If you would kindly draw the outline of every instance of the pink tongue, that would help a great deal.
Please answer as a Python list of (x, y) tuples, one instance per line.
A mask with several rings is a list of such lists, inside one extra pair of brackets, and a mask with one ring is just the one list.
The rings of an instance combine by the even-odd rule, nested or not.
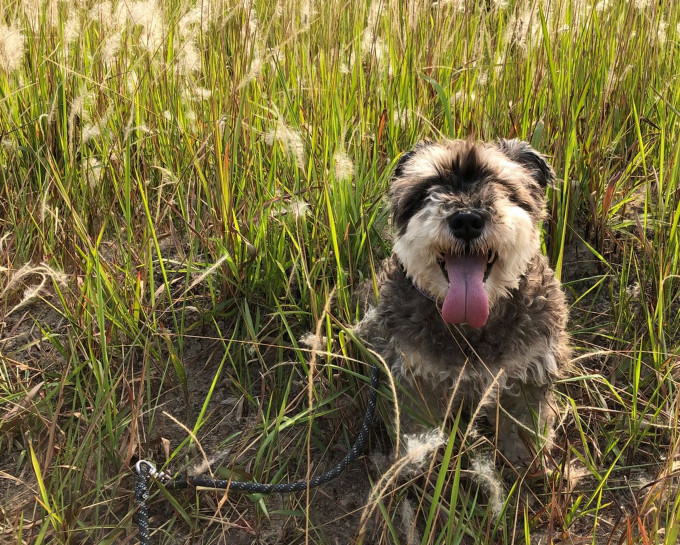
[(473, 256), (446, 256), (446, 267), (450, 283), (448, 292), (442, 307), (442, 317), (446, 323), (466, 323), (475, 328), (480, 328), (486, 323), (489, 313), (488, 299), (483, 287), (483, 282), (487, 261), (487, 257), (483, 255)]

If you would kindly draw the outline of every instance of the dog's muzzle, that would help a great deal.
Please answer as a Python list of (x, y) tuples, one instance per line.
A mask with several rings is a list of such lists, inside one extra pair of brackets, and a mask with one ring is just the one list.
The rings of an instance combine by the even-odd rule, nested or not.
[(460, 211), (453, 214), (448, 220), (449, 226), (454, 236), (466, 242), (469, 242), (481, 236), (484, 229), (485, 222), (483, 216), (478, 211)]
[(485, 226), (484, 216), (476, 210), (462, 210), (454, 213), (448, 219), (448, 225), (453, 237), (465, 243), (466, 249), (461, 252), (443, 255), (442, 269), (449, 282), (449, 288), (442, 306), (442, 318), (448, 323), (466, 323), (472, 327), (479, 328), (485, 325), (489, 315), (489, 304), (488, 297), (484, 289), (484, 284), (498, 255), (492, 250), (483, 252), (474, 250), (475, 242), (482, 236)]

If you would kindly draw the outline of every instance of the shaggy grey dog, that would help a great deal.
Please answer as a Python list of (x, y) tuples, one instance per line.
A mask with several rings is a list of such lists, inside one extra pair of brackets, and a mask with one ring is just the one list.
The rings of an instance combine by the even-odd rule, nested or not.
[(435, 143), (421, 143), (400, 158), (394, 174), (390, 192), (395, 237), (392, 257), (385, 262), (379, 275), (379, 297), (358, 326), (358, 332), (382, 355), (407, 390), (400, 403), (409, 415), (407, 431), (414, 431), (414, 422), (424, 426), (437, 426), (455, 389), (455, 403), (463, 403), (467, 411), (475, 412), (483, 399), (482, 415), (498, 432), (498, 448), (510, 462), (528, 462), (549, 440), (555, 419), (550, 386), (570, 358), (566, 335), (567, 309), (563, 292), (540, 248), (538, 223), (544, 218), (545, 186), (555, 180), (553, 171), (544, 158), (527, 144), (517, 140), (503, 140), (493, 143), (445, 140)]

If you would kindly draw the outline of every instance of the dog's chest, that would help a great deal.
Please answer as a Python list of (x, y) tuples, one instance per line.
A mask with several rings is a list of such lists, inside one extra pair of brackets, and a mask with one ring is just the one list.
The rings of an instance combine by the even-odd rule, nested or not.
[(429, 377), (435, 380), (466, 378), (473, 380), (494, 375), (502, 369), (507, 377), (526, 377), (528, 373), (533, 375), (532, 368), (544, 367), (548, 373), (553, 373), (555, 366), (552, 343), (544, 331), (545, 313), (530, 302), (534, 296), (524, 297), (526, 292), (507, 299), (495, 307), (485, 327), (477, 329), (464, 325), (452, 326), (443, 322), (438, 305), (423, 296), (397, 267), (391, 269), (382, 287), (376, 317), (380, 332), (387, 349), (383, 355), (390, 358), (394, 369), (406, 375)]
[(484, 374), (501, 367), (508, 358), (513, 359), (517, 348), (505, 337), (490, 338), (475, 331), (464, 334), (465, 328), (441, 327), (441, 318), (437, 315), (434, 319), (421, 322), (421, 328), (407, 326), (403, 328), (395, 327), (391, 329), (394, 333), (390, 339), (397, 357), (396, 364), (403, 366), (402, 371), (410, 374), (441, 379), (448, 378), (458, 378), (465, 367), (465, 376), (472, 377), (480, 373), (480, 367), (484, 367)]

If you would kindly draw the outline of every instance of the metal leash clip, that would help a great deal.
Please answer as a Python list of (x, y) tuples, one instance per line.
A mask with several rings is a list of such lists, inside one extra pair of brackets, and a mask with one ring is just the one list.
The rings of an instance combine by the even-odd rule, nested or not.
[(165, 483), (171, 480), (171, 475), (164, 471), (158, 471), (154, 463), (144, 459), (140, 459), (135, 465), (135, 472), (139, 475), (145, 475), (154, 478), (162, 483)]

